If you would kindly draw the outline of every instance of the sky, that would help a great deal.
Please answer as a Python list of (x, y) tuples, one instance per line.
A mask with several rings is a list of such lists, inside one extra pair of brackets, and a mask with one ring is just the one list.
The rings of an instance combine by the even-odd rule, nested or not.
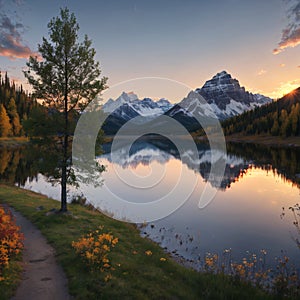
[[(253, 93), (260, 93), (273, 98), (277, 98), (300, 86), (300, 0), (182, 0), (100, 0), (70, 1), (0, 0), (0, 71), (8, 71), (9, 77), (19, 83), (27, 83), (22, 73), (29, 55), (35, 55), (38, 43), (42, 42), (42, 37), (48, 37), (47, 25), (51, 18), (57, 16), (61, 7), (68, 7), (75, 15), (80, 26), (80, 36), (87, 34), (92, 40), (97, 53), (96, 58), (100, 62), (103, 76), (107, 76), (109, 87), (124, 81), (144, 77), (169, 78), (171, 83), (178, 82), (193, 89), (203, 86), (206, 81), (220, 71), (225, 70), (240, 81), (240, 84)], [(167, 95), (171, 101), (179, 101), (176, 89), (171, 84)], [(153, 96), (147, 94), (138, 96)]]

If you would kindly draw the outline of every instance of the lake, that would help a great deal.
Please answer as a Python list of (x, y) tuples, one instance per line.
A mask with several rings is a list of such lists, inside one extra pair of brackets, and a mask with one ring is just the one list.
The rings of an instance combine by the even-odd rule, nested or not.
[[(267, 253), (266, 258), (268, 265), (274, 266), (276, 258), (286, 254), (296, 267), (300, 266), (299, 249), (295, 240), (300, 237), (294, 224), (295, 218), (289, 207), (299, 203), (300, 161), (300, 149), (276, 148), (246, 144), (227, 144), (225, 172), (220, 185), (216, 187), (215, 183), (209, 175), (211, 166), (211, 154), (208, 145), (204, 144), (197, 145), (198, 164), (182, 158), (174, 145), (169, 140), (144, 138), (136, 141), (130, 148), (129, 155), (124, 155), (123, 147), (114, 150), (118, 152), (111, 155), (111, 144), (102, 145), (104, 152), (98, 159), (106, 168), (106, 172), (101, 174), (102, 186), (84, 185), (78, 192), (83, 192), (89, 202), (107, 212), (113, 207), (113, 214), (120, 219), (129, 219), (124, 209), (110, 206), (109, 201), (111, 194), (132, 203), (151, 203), (171, 192), (181, 179), (181, 188), (171, 195), (175, 201), (185, 198), (183, 202), (178, 204), (179, 208), (164, 218), (139, 226), (142, 236), (147, 236), (175, 255), (190, 260), (195, 267), (207, 252), (221, 254), (230, 249), (233, 260), (238, 261), (253, 254), (261, 255), (262, 251)], [(59, 200), (60, 193), (59, 186), (52, 185), (47, 179), (51, 173), (50, 157), (33, 146), (23, 146), (15, 148), (0, 147), (0, 181), (14, 183), (27, 189), (39, 192)], [(206, 185), (217, 193), (209, 204), (202, 209), (198, 208), (199, 196)], [(193, 189), (189, 188), (193, 181)], [(71, 194), (77, 191), (71, 189)]]

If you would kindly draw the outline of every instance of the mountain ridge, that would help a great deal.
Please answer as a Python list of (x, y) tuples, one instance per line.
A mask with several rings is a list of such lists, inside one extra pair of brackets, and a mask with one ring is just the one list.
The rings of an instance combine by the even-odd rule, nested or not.
[[(245, 88), (240, 86), (239, 81), (231, 77), (231, 75), (225, 71), (217, 73), (212, 79), (206, 81), (202, 87), (190, 92), (178, 105), (188, 113), (192, 111), (197, 113), (201, 117), (205, 116), (216, 117), (220, 120), (223, 120), (242, 113), (245, 111), (253, 109), (256, 107), (272, 102), (272, 99), (259, 94), (253, 94), (245, 90)], [(175, 107), (165, 114), (174, 117), (176, 114)], [(183, 111), (179, 109), (181, 114)]]
[(201, 128), (197, 118), (215, 119), (217, 118), (221, 121), (234, 116), (263, 105), (272, 102), (272, 99), (259, 94), (254, 94), (246, 91), (244, 87), (241, 87), (238, 80), (231, 77), (231, 75), (225, 71), (221, 71), (205, 82), (202, 88), (198, 88), (189, 92), (187, 96), (182, 101), (173, 105), (167, 100), (163, 98), (155, 102), (150, 98), (139, 99), (137, 95), (132, 92), (128, 93), (123, 92), (116, 100), (110, 99), (103, 105), (103, 111), (109, 114), (104, 130), (111, 134), (116, 133), (121, 126), (131, 119), (137, 116), (141, 116), (141, 124), (154, 120), (153, 124), (155, 128), (155, 120), (160, 121), (159, 116), (164, 115), (172, 118), (179, 122), (189, 131), (195, 131)]

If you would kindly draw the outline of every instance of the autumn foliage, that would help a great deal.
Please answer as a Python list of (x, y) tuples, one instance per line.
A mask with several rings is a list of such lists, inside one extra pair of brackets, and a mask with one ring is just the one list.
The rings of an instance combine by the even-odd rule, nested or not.
[(12, 258), (19, 254), (23, 247), (23, 235), (20, 231), (20, 228), (16, 224), (14, 219), (11, 213), (6, 211), (1, 205), (0, 208), (0, 281), (6, 280), (3, 272), (6, 268), (9, 268), (10, 262)]

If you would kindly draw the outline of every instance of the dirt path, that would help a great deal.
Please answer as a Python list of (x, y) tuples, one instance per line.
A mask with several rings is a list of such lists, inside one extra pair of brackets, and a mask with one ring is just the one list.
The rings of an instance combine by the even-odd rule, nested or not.
[(21, 226), (21, 230), (24, 234), (25, 238), (24, 244), (23, 259), (24, 268), (23, 279), (17, 290), (16, 295), (10, 300), (66, 300), (71, 299), (68, 292), (67, 281), (66, 277), (61, 267), (56, 263), (54, 250), (47, 242), (38, 229), (18, 212), (11, 208), (10, 208), (16, 219), (17, 224)]

